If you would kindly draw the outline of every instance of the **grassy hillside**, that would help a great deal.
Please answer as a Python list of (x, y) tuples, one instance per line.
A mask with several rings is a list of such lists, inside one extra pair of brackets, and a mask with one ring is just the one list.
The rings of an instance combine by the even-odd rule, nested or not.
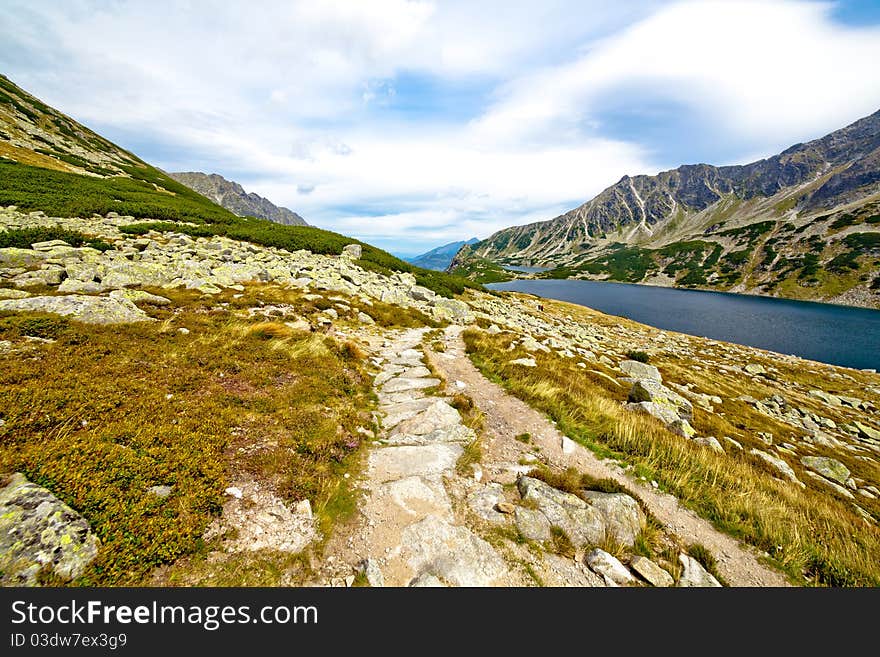
[(288, 226), (250, 217), (240, 218), (172, 179), (162, 172), (148, 165), (126, 167), (127, 177), (99, 178), (0, 160), (0, 206), (14, 205), (27, 210), (40, 210), (51, 216), (79, 216), (104, 215), (110, 212), (148, 221), (135, 223), (126, 229), (130, 234), (151, 230), (183, 232), (195, 236), (223, 235), (230, 238), (293, 251), (303, 249), (322, 254), (340, 254), (345, 244), (360, 243), (363, 251), (360, 263), (363, 267), (380, 272), (408, 272), (414, 275), (418, 284), (448, 297), (480, 285), (460, 277), (419, 268), (395, 257), (380, 249), (333, 232), (306, 226)]

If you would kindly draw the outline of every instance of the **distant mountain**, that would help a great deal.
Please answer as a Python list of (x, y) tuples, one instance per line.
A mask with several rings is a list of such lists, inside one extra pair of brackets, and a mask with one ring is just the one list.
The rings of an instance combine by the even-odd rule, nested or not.
[(717, 167), (706, 164), (688, 165), (652, 176), (626, 176), (588, 202), (552, 220), (504, 229), (458, 254), (452, 268), (479, 280), (494, 265), (535, 265), (554, 268), (549, 277), (607, 279), (673, 285), (880, 306), (880, 278), (877, 274), (880, 249), (880, 111), (822, 138), (790, 147), (779, 155), (746, 165)]
[(420, 255), (407, 259), (411, 264), (428, 269), (440, 271), (446, 270), (450, 265), (457, 252), (465, 245), (471, 245), (480, 241), (476, 238), (471, 238), (470, 240), (453, 242), (436, 248)]
[(254, 193), (247, 193), (239, 183), (228, 180), (217, 174), (207, 174), (199, 172), (178, 172), (168, 174), (174, 179), (215, 202), (219, 205), (239, 216), (252, 216), (269, 220), (283, 225), (309, 225), (302, 217), (285, 207), (276, 206), (268, 200)]

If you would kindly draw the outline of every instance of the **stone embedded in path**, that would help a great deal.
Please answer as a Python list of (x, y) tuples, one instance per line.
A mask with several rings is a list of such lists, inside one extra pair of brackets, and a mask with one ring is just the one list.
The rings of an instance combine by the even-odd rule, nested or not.
[(468, 528), (452, 524), (435, 516), (428, 516), (423, 520), (406, 528), (403, 533), (401, 543), (401, 554), (405, 556), (407, 563), (414, 572), (434, 575), (455, 586), (490, 586), (508, 570), (506, 564), (490, 544), (477, 536)]
[(552, 526), (560, 527), (566, 534), (576, 548), (602, 543), (605, 536), (605, 521), (601, 512), (575, 495), (558, 490), (540, 480), (524, 476), (518, 479), (517, 486), (523, 499), (534, 503), (539, 511), (544, 515)]
[(420, 366), (409, 367), (400, 373), (401, 378), (416, 378), (431, 377), (432, 375), (431, 371), (426, 366), (418, 365)]
[(403, 401), (392, 403), (387, 403), (380, 406), (380, 410), (386, 414), (382, 422), (384, 429), (391, 429), (403, 421), (413, 417), (423, 411), (435, 402), (439, 398), (433, 397), (426, 397), (415, 399), (410, 397)]
[(439, 444), (420, 446), (400, 446), (386, 447), (372, 451), (369, 457), (370, 474), (373, 479), (381, 482), (385, 482), (412, 476), (421, 476), (436, 475), (453, 468), (456, 462), (463, 452), (463, 448), (458, 444)]
[(429, 445), (439, 443), (456, 443), (467, 444), (476, 439), (476, 435), (474, 431), (468, 427), (460, 424), (436, 430), (426, 434), (421, 434), (395, 433), (382, 440), (383, 443), (389, 445)]
[(382, 387), (383, 393), (393, 393), (434, 387), (440, 385), (440, 380), (435, 378), (407, 378), (397, 377), (386, 382)]
[(88, 523), (82, 516), (54, 496), (50, 491), (29, 481), (22, 474), (14, 474), (7, 485), (0, 490), (0, 585), (36, 586), (38, 573), (44, 568), (50, 569), (59, 577), (68, 580), (78, 577), (97, 555), (99, 544)]
[(679, 555), (679, 559), (683, 567), (683, 571), (678, 583), (678, 587), (721, 587), (721, 585), (714, 576), (709, 573), (697, 560), (690, 556), (683, 553)]
[(79, 295), (68, 295), (66, 296), (38, 296), (19, 299), (0, 301), (0, 311), (27, 311), (52, 313), (70, 317), (81, 322), (99, 324), (111, 324), (155, 321), (127, 299), (120, 299)]
[(651, 560), (641, 556), (636, 556), (631, 559), (630, 566), (634, 571), (650, 584), (655, 587), (669, 587), (673, 585), (674, 581), (671, 575)]
[(410, 418), (399, 423), (391, 434), (425, 435), (442, 429), (460, 424), (461, 420), (458, 411), (445, 401), (441, 399), (437, 399), (422, 411)]
[(605, 518), (606, 534), (618, 543), (627, 546), (632, 546), (645, 524), (645, 517), (638, 502), (632, 497), (624, 493), (606, 493), (595, 491), (584, 491), (584, 495), (588, 498), (593, 507), (599, 510)]
[(411, 476), (384, 484), (381, 490), (383, 494), (387, 495), (395, 505), (407, 513), (419, 519), (429, 515), (434, 515), (442, 517), (451, 517), (452, 511), (451, 501), (442, 482), (439, 477)]
[(504, 514), (495, 509), (499, 503), (504, 504), (505, 500), (503, 488), (499, 483), (491, 483), (485, 486), (482, 486), (468, 496), (467, 499), (468, 506), (480, 517), (485, 520), (496, 523), (506, 522), (506, 518)]

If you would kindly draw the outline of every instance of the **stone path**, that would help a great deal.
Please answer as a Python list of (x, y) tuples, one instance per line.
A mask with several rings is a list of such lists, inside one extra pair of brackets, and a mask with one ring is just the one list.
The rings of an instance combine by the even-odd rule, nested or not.
[(380, 404), (383, 434), (370, 451), (364, 486), (368, 495), (362, 509), (367, 531), (360, 533), (357, 552), (368, 561), (367, 574), (372, 584), (383, 583), (387, 586), (434, 586), (438, 585), (481, 586), (510, 584), (505, 562), (492, 546), (457, 519), (444, 479), (453, 476), (456, 464), (466, 444), (475, 438), (473, 431), (462, 425), (460, 414), (443, 397), (428, 395), (425, 391), (441, 384), (425, 366), (421, 342), (425, 329), (412, 329), (392, 337), (373, 360), (382, 370), (375, 381)]
[(567, 438), (542, 414), (488, 380), (478, 371), (467, 356), (461, 334), (464, 328), (460, 326), (449, 326), (445, 332), (446, 350), (441, 353), (430, 352), (432, 362), (438, 372), (447, 379), (449, 388), (470, 395), (486, 417), (486, 433), (483, 443), (483, 465), (487, 479), (503, 482), (512, 481), (530, 466), (518, 466), (524, 458), (533, 457), (528, 447), (513, 438), (524, 433), (530, 434), (532, 444), (538, 446), (543, 459), (556, 470), (572, 467), (599, 478), (611, 478), (635, 491), (657, 519), (687, 543), (701, 543), (712, 552), (718, 563), (718, 570), (731, 586), (788, 586), (787, 582), (781, 574), (761, 564), (752, 548), (717, 530), (707, 521), (680, 505), (676, 498), (630, 478), (615, 464), (600, 460), (590, 451)]

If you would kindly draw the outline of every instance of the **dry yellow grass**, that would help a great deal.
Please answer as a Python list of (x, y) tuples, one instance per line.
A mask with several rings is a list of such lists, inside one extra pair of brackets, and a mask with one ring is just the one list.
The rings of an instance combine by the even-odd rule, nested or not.
[[(509, 391), (549, 415), (565, 433), (603, 455), (615, 457), (633, 464), (635, 473), (659, 481), (662, 487), (721, 529), (766, 551), (777, 565), (797, 581), (810, 584), (853, 586), (880, 586), (880, 531), (855, 514), (850, 506), (814, 489), (803, 490), (773, 477), (767, 467), (743, 451), (719, 455), (671, 433), (654, 418), (626, 411), (620, 402), (626, 393), (576, 367), (572, 361), (553, 354), (529, 354), (538, 361), (538, 367), (527, 369), (507, 365), (509, 360), (526, 355), (519, 349), (508, 351), (510, 339), (472, 330), (463, 334), (471, 357), (484, 374), (504, 385)], [(735, 408), (725, 403), (726, 417), (709, 421), (708, 414), (697, 412), (696, 427), (742, 425), (737, 434), (751, 433), (750, 423), (761, 419), (734, 415)]]

